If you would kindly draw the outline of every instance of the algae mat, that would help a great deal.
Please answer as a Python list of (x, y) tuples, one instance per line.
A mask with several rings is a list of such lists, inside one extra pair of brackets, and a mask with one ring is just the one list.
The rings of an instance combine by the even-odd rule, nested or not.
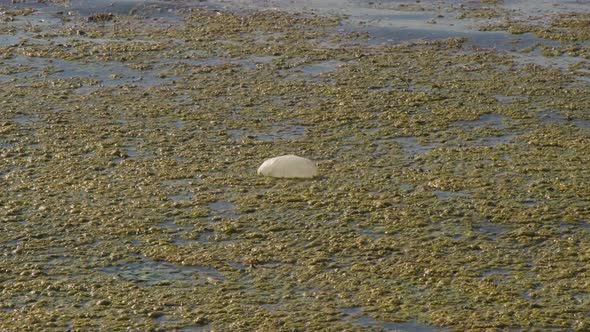
[[(547, 20), (527, 20), (500, 0), (431, 6), (395, 2), (398, 11), (431, 13), (440, 23), (450, 16), (469, 21), (496, 37), (542, 40), (519, 50), (477, 46), (465, 35), (387, 43), (351, 26), (346, 17), (277, 10), (231, 9), (212, 3), (158, 2), (85, 11), (66, 1), (1, 4), (0, 13), (0, 328), (5, 331), (74, 330), (352, 331), (583, 330), (590, 329), (590, 100), (588, 76), (588, 16), (579, 12), (546, 13)], [(270, 179), (255, 175), (264, 158), (294, 153), (317, 161), (321, 177), (309, 180)]]

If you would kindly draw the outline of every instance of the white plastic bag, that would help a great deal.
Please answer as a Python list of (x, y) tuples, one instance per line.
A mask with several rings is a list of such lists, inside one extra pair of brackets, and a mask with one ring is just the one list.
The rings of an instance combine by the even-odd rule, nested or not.
[(265, 160), (261, 166), (258, 169), (257, 173), (261, 175), (279, 178), (312, 178), (318, 174), (316, 164), (309, 159), (293, 155), (286, 155), (272, 158)]

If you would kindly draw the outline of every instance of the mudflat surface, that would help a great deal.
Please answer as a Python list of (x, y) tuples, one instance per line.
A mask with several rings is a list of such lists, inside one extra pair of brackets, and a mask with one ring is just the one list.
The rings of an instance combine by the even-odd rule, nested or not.
[[(0, 299), (0, 329), (7, 331), (86, 331), (90, 330), (177, 331), (480, 331), (583, 331), (590, 328), (590, 93), (590, 5), (583, 1), (534, 1), (503, 1), (450, 1), (300, 1), (36, 1), (0, 2)], [(255, 171), (265, 158), (293, 153), (317, 161), (320, 176), (306, 181), (259, 177)]]

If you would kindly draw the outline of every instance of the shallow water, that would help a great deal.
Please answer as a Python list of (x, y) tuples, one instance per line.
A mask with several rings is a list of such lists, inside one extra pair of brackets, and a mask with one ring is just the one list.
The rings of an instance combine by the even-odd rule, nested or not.
[(223, 279), (222, 273), (215, 269), (197, 266), (182, 266), (148, 259), (144, 258), (141, 262), (132, 262), (103, 268), (102, 272), (115, 275), (124, 279), (150, 286), (154, 285), (163, 284), (167, 282), (189, 282), (187, 283), (197, 282), (211, 278)]
[(218, 201), (210, 203), (209, 204), (209, 208), (217, 212), (226, 212), (230, 210), (234, 209), (235, 205), (233, 203), (225, 201)]
[[(122, 329), (151, 330), (395, 330), (418, 331), (500, 329), (587, 329), (584, 277), (588, 243), (588, 87), (582, 79), (587, 59), (565, 55), (546, 57), (537, 42), (556, 48), (562, 44), (530, 33), (513, 34), (503, 31), (479, 31), (479, 27), (502, 20), (505, 14), (517, 20), (530, 14), (551, 18), (554, 13), (583, 8), (584, 4), (564, 1), (556, 7), (545, 1), (527, 12), (525, 2), (507, 1), (495, 8), (517, 9), (490, 19), (478, 17), (489, 4), (471, 2), (463, 9), (457, 1), (420, 2), (318, 1), (138, 1), (106, 2), (72, 1), (66, 6), (28, 2), (10, 5), (10, 10), (33, 6), (38, 12), (2, 16), (0, 85), (0, 224), (1, 274), (0, 327), (10, 330)], [(322, 175), (312, 180), (278, 180), (256, 176), (256, 167), (269, 156), (291, 153), (316, 159)], [(341, 22), (313, 17), (310, 12), (341, 15)], [(103, 12), (116, 14), (96, 23), (91, 16)]]
[(231, 129), (227, 132), (236, 140), (249, 139), (247, 138), (253, 139), (252, 138), (264, 141), (286, 140), (290, 140), (302, 138), (305, 136), (306, 129), (304, 125), (285, 123), (287, 124), (274, 124), (267, 130), (259, 132), (251, 132), (244, 129)]

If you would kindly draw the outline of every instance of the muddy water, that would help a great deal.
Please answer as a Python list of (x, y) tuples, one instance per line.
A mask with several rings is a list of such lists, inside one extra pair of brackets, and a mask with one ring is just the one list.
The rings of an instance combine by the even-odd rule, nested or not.
[[(459, 2), (277, 1), (27, 2), (0, 2), (0, 259), (0, 325), (3, 330), (238, 330), (462, 331), (467, 330), (587, 330), (588, 295), (590, 151), (587, 6), (580, 2), (539, 3), (532, 12), (524, 1), (475, 2), (460, 6)], [(265, 158), (289, 152), (317, 160), (321, 176), (310, 180), (278, 180), (256, 176), (256, 169)]]

